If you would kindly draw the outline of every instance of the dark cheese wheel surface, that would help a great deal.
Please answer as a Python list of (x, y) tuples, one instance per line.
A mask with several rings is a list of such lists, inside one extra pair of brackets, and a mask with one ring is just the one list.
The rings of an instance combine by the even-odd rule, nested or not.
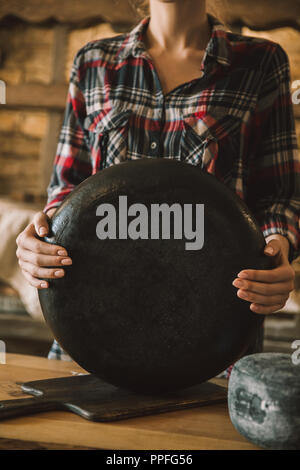
[[(262, 325), (263, 317), (250, 311), (250, 303), (237, 297), (232, 281), (242, 269), (269, 269), (269, 258), (263, 254), (265, 239), (252, 213), (236, 194), (213, 176), (190, 164), (163, 158), (145, 158), (112, 166), (90, 177), (74, 189), (57, 210), (52, 221), (51, 234), (45, 241), (65, 246), (73, 261), (73, 265), (65, 268), (65, 278), (49, 280), (50, 288), (39, 290), (39, 296), (44, 316), (60, 345), (86, 370), (115, 385), (144, 393), (153, 393), (179, 389), (200, 383), (216, 375), (242, 356)], [(144, 204), (149, 210), (148, 224), (151, 225), (151, 204), (180, 204), (183, 210), (185, 204), (204, 204), (204, 244), (200, 250), (186, 250), (186, 239), (112, 239), (100, 240), (95, 233), (100, 218), (96, 215), (97, 206), (107, 203), (116, 208), (117, 234), (119, 197), (126, 195), (128, 207), (135, 203)]]

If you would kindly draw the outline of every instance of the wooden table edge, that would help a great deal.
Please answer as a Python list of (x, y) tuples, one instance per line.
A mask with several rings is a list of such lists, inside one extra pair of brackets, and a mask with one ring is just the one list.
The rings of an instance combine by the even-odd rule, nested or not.
[[(64, 411), (55, 411), (0, 422), (0, 446), (3, 440), (11, 441), (11, 445), (15, 444), (21, 446), (21, 442), (30, 443), (34, 446), (53, 449), (58, 448), (104, 449), (111, 450), (119, 449), (124, 450), (228, 450), (257, 450), (258, 448), (237, 434), (237, 439), (222, 439), (209, 436), (190, 435), (173, 432), (158, 431), (149, 429), (137, 429), (124, 426), (125, 421), (122, 421), (123, 425), (117, 436), (116, 434), (117, 423), (92, 423), (98, 425), (100, 430), (105, 425), (105, 432), (101, 436), (101, 443), (96, 435), (92, 436), (88, 444), (82, 442), (80, 435), (83, 427), (88, 426), (89, 422), (71, 421), (73, 434), (69, 435), (50, 433), (51, 437), (45, 435), (43, 427), (39, 428), (39, 421), (45, 422), (45, 415), (52, 426), (54, 420), (61, 429), (66, 426), (69, 413)], [(85, 372), (79, 365), (73, 362), (67, 362), (31, 356), (12, 354), (7, 354), (7, 366), (11, 365), (27, 367), (38, 370), (46, 370), (52, 373), (58, 372), (58, 377), (64, 372), (68, 375)], [(215, 383), (222, 385), (222, 379), (213, 379)], [(151, 437), (151, 446), (148, 442)], [(175, 411), (170, 413), (179, 413)]]

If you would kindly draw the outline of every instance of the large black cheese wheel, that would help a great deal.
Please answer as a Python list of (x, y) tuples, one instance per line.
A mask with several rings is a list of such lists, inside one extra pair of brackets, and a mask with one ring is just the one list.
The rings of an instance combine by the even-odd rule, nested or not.
[(233, 368), (230, 376), (228, 392), (228, 401), (230, 417), (235, 428), (250, 441), (264, 448), (274, 450), (300, 450), (300, 364), (294, 360), (291, 349), (291, 354), (281, 353), (262, 353), (249, 355), (237, 361)]
[[(200, 383), (216, 375), (244, 354), (263, 322), (263, 316), (254, 313), (249, 309), (250, 303), (237, 297), (237, 289), (231, 284), (239, 271), (246, 268), (267, 269), (269, 259), (263, 253), (265, 240), (253, 216), (240, 198), (231, 190), (213, 176), (190, 164), (162, 158), (146, 158), (135, 161), (129, 161), (107, 168), (84, 181), (65, 199), (53, 218), (51, 235), (46, 241), (64, 246), (73, 260), (73, 265), (65, 268), (65, 278), (50, 281), (50, 288), (38, 291), (45, 319), (61, 346), (86, 370), (115, 385), (142, 392), (159, 392), (178, 389)], [(198, 250), (186, 250), (186, 239), (113, 239), (99, 240), (96, 234), (96, 226), (100, 219), (96, 214), (97, 207), (104, 203), (111, 203), (118, 213), (119, 195), (127, 195), (129, 206), (134, 203), (144, 204), (150, 210), (152, 204), (193, 204), (204, 204), (204, 246)]]

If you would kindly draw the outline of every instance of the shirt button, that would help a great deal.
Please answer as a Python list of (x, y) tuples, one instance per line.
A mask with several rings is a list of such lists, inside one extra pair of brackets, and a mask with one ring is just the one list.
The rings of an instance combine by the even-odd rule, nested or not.
[(157, 143), (156, 142), (152, 142), (151, 145), (151, 149), (155, 149), (157, 147)]

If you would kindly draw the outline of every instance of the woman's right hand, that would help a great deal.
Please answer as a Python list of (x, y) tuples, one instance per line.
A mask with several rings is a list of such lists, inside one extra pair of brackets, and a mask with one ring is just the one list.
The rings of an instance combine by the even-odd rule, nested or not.
[[(49, 231), (49, 220), (56, 210), (54, 209), (48, 211), (49, 216), (42, 212), (36, 213), (32, 221), (18, 236), (16, 240), (17, 246), (16, 254), (23, 274), (27, 279), (31, 285), (37, 288), (49, 288), (49, 283), (41, 278), (57, 279), (63, 277), (65, 273), (59, 266), (70, 265), (72, 261), (64, 247), (47, 243), (39, 239), (38, 236), (43, 237), (47, 235)], [(54, 265), (56, 268), (49, 268)]]

